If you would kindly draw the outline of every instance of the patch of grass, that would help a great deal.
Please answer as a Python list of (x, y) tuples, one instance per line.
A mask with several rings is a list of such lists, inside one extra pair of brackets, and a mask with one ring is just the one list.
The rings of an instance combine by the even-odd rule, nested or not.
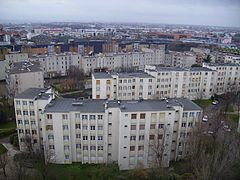
[(0, 145), (0, 155), (6, 153), (7, 151), (7, 150), (1, 143)]
[(227, 114), (227, 120), (231, 121), (235, 121), (238, 122), (238, 115), (236, 114)]
[(0, 123), (0, 137), (4, 137), (9, 135), (15, 133), (16, 129), (16, 125), (15, 121), (10, 121), (12, 122)]
[(116, 165), (107, 166), (105, 165), (96, 165), (88, 164), (72, 163), (74, 164), (66, 165), (60, 165), (54, 164), (50, 165), (48, 175), (50, 179), (68, 180), (77, 179), (86, 179), (99, 180), (103, 179), (104, 180), (117, 179), (121, 174), (121, 172)]
[(234, 106), (230, 104), (229, 106), (228, 104), (227, 111), (228, 112), (234, 112)]
[(200, 99), (196, 100), (193, 100), (193, 102), (200, 106), (200, 107), (205, 108), (210, 105), (211, 105), (212, 101), (209, 99), (206, 100)]

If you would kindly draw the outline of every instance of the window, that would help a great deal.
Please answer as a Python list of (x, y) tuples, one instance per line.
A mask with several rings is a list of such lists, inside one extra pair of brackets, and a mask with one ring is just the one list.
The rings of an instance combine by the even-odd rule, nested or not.
[(30, 116), (35, 116), (35, 112), (34, 111), (30, 111)]
[(138, 146), (138, 150), (141, 151), (145, 150), (144, 149), (144, 146)]
[(34, 105), (34, 102), (33, 101), (29, 101), (29, 105), (32, 106)]
[(164, 124), (159, 124), (158, 127), (159, 129), (163, 129), (164, 128)]
[(69, 140), (69, 136), (68, 135), (64, 135), (66, 136), (63, 136), (63, 140)]
[(64, 145), (64, 150), (69, 150), (69, 146), (68, 145)]
[(21, 104), (19, 100), (17, 100), (16, 103), (18, 105), (20, 105)]
[(103, 126), (101, 125), (99, 125), (98, 128), (98, 130), (103, 130)]
[(155, 124), (151, 124), (150, 127), (150, 129), (155, 129), (156, 124), (155, 126)]
[(83, 130), (88, 130), (88, 126), (86, 125), (84, 125), (82, 126)]
[(95, 115), (90, 115), (90, 120), (95, 120)]
[(81, 149), (81, 144), (76, 144), (76, 148), (78, 149)]
[(103, 140), (103, 136), (98, 136), (98, 140)]
[(83, 146), (83, 150), (88, 150), (88, 146)]
[(53, 125), (46, 125), (46, 130), (53, 130)]
[(27, 105), (27, 101), (22, 101), (23, 105)]
[(158, 139), (163, 139), (163, 134), (158, 134)]
[(49, 133), (48, 138), (49, 140), (54, 139), (54, 135), (50, 134)]
[(139, 135), (139, 141), (142, 140), (144, 140), (144, 135)]
[(183, 115), (183, 117), (188, 117), (188, 113), (186, 112), (184, 112)]
[(54, 145), (49, 145), (49, 149), (55, 149)]
[(182, 123), (181, 127), (186, 127), (186, 123)]
[(47, 119), (52, 119), (52, 114), (47, 114)]
[(90, 136), (90, 140), (95, 140), (95, 136)]
[(194, 112), (190, 112), (189, 115), (189, 117), (194, 117)]
[(80, 139), (81, 138), (81, 134), (76, 134), (76, 138)]
[(96, 150), (96, 146), (90, 146), (90, 150)]
[(68, 119), (68, 115), (66, 114), (62, 114), (62, 119), (64, 120)]
[(36, 130), (32, 130), (32, 134), (35, 134), (36, 136), (37, 132)]
[(90, 130), (95, 130), (95, 126), (90, 126)]
[(103, 150), (103, 146), (98, 146), (98, 151)]
[(22, 124), (23, 123), (22, 120), (18, 120), (18, 124)]
[(193, 127), (193, 122), (189, 122), (188, 125), (188, 127)]
[(83, 136), (83, 140), (88, 140), (88, 136)]
[(21, 110), (18, 110), (16, 111), (17, 115), (21, 115)]
[(75, 113), (75, 118), (79, 119), (80, 117), (80, 113)]
[(155, 136), (156, 135), (149, 135), (149, 139), (152, 140), (154, 140)]
[(28, 115), (28, 111), (23, 111), (23, 115)]
[(131, 130), (136, 130), (136, 125), (131, 125)]
[(130, 151), (135, 151), (135, 146), (130, 146)]
[(23, 129), (19, 129), (19, 133), (24, 133)]
[(140, 119), (145, 119), (145, 113), (141, 113), (140, 115)]
[(103, 115), (98, 115), (98, 120), (102, 120), (103, 119)]
[(63, 130), (68, 130), (68, 125), (63, 125)]
[(144, 130), (145, 129), (145, 125), (144, 124), (140, 124), (139, 128), (140, 130)]
[(137, 114), (131, 114), (131, 119), (136, 119), (137, 118)]
[(133, 141), (137, 140), (136, 139), (136, 136), (130, 136), (130, 140)]
[(69, 155), (65, 155), (65, 159), (69, 160), (67, 159), (69, 159)]
[(81, 124), (76, 124), (75, 127), (77, 129), (81, 129)]
[(82, 120), (88, 120), (88, 116), (86, 115), (82, 115)]

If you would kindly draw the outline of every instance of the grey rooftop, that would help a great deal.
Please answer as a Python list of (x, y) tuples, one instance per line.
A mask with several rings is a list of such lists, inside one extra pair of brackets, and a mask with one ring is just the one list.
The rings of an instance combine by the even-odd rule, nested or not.
[(25, 61), (21, 61), (23, 62), (18, 62), (11, 64), (9, 71), (9, 74), (15, 74), (24, 73), (35, 72), (44, 71), (41, 68), (41, 66), (39, 62), (33, 61), (35, 62)]
[(37, 98), (42, 99), (48, 99), (49, 97), (49, 95), (45, 93), (48, 89), (46, 88), (30, 88), (28, 89), (16, 96), (14, 97), (17, 99), (33, 99)]
[(134, 72), (126, 73), (128, 72), (124, 73), (113, 73), (103, 72), (93, 73), (93, 75), (95, 78), (96, 79), (109, 79), (114, 78), (111, 76), (115, 75), (119, 77), (120, 78), (138, 78), (136, 77), (141, 78), (152, 78), (154, 77), (150, 75), (142, 71), (143, 72)]
[(190, 100), (185, 98), (176, 98), (165, 100), (138, 100), (140, 101), (134, 100), (127, 100), (121, 101), (113, 100), (107, 101), (109, 100), (97, 99), (77, 100), (70, 98), (60, 98), (62, 99), (53, 100), (50, 104), (46, 106), (45, 111), (45, 112), (50, 113), (66, 113), (70, 112), (93, 113), (104, 113), (105, 111), (105, 107), (110, 108), (118, 108), (123, 112), (131, 112), (162, 111), (174, 111), (174, 106), (182, 106), (185, 112), (186, 111), (201, 111), (202, 109), (197, 105)]

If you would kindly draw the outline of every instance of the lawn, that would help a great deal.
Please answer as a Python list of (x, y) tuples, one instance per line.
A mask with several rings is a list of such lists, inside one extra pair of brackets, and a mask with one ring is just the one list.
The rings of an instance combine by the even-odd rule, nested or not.
[(7, 152), (7, 150), (1, 143), (0, 146), (0, 155)]
[(193, 102), (200, 106), (200, 107), (205, 108), (210, 105), (212, 104), (212, 100), (208, 99), (207, 100), (199, 99), (197, 100), (193, 100)]
[(122, 173), (118, 168), (117, 165), (113, 165), (109, 166), (101, 165), (84, 164), (78, 163), (72, 163), (74, 164), (66, 165), (61, 165), (53, 164), (49, 166), (48, 171), (48, 175), (49, 179), (68, 180), (78, 179), (82, 179), (101, 180), (101, 179), (106, 180), (115, 179), (119, 179), (119, 177), (123, 175), (123, 171)]
[(11, 134), (15, 133), (16, 129), (16, 125), (15, 121), (10, 121), (12, 122), (0, 123), (0, 138), (6, 136), (10, 135)]

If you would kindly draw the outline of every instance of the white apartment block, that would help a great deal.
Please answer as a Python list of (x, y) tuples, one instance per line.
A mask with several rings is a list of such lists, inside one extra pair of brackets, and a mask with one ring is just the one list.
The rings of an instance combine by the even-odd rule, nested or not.
[(119, 74), (101, 72), (103, 73), (92, 73), (92, 99), (103, 99), (107, 98), (112, 100), (115, 99), (125, 100), (152, 99), (181, 97), (185, 97), (191, 99), (207, 99), (214, 95), (214, 84), (216, 76), (216, 72), (210, 69), (206, 68), (199, 67), (189, 68), (171, 67), (155, 66), (147, 65), (145, 68), (145, 72), (133, 73), (117, 73)]
[(180, 52), (172, 51), (168, 51), (168, 53), (166, 55), (165, 63), (163, 64), (176, 67), (191, 67), (192, 65), (197, 63), (196, 61), (196, 57), (195, 53), (191, 52)]
[(107, 73), (103, 72), (101, 73), (92, 73), (92, 98), (95, 99), (113, 99), (128, 100), (149, 99), (153, 99), (155, 94), (155, 88), (154, 77), (148, 74), (143, 72), (137, 73)]
[(43, 69), (42, 71), (40, 64), (37, 62), (24, 61), (20, 62), (13, 63), (10, 65), (10, 69), (6, 69), (6, 76), (7, 88), (10, 96), (14, 96), (21, 93), (27, 89), (30, 88), (43, 88), (44, 86)]
[(235, 92), (240, 90), (240, 66), (239, 64), (223, 63), (213, 63), (215, 64), (209, 63), (204, 63), (203, 66), (204, 67), (211, 69), (217, 72), (214, 86), (215, 86), (214, 91), (217, 94), (222, 94), (228, 92)]
[(28, 59), (28, 54), (26, 53), (21, 53), (17, 51), (13, 51), (15, 52), (9, 52), (9, 54), (6, 54), (5, 57), (6, 67), (10, 67), (8, 66), (13, 63), (18, 62), (24, 61)]
[[(184, 158), (187, 152), (186, 143), (187, 139), (191, 137), (193, 128), (198, 125), (201, 119), (202, 109), (191, 101), (184, 98), (179, 98), (164, 100), (151, 100), (129, 101), (125, 100), (121, 101), (115, 100), (110, 101), (97, 99), (85, 100), (80, 100), (63, 98), (50, 101), (54, 94), (46, 92), (40, 93), (35, 89), (30, 89), (15, 98), (16, 119), (21, 151), (25, 151), (24, 137), (29, 136), (33, 138), (32, 142), (36, 150), (40, 149), (44, 150), (45, 154), (49, 154), (53, 163), (64, 164), (69, 164), (74, 162), (89, 163), (102, 163), (106, 164), (117, 163), (121, 170), (133, 169), (141, 166), (148, 168), (156, 163), (156, 154), (153, 152), (155, 147), (163, 146), (161, 153), (162, 155), (162, 166), (169, 167), (169, 162)], [(33, 125), (22, 119), (35, 121)]]
[(31, 144), (33, 149), (39, 150), (39, 149), (43, 143), (42, 137), (42, 133), (41, 129), (43, 128), (41, 123), (42, 121), (42, 113), (46, 105), (50, 103), (51, 100), (55, 98), (55, 95), (52, 89), (30, 88), (18, 95), (14, 97), (14, 103), (15, 111), (18, 137), (19, 139), (19, 143), (20, 151), (25, 151), (26, 149), (27, 143), (26, 145), (25, 140), (27, 136), (31, 137), (32, 141)]
[(228, 63), (239, 64), (240, 66), (240, 55), (236, 56), (237, 55), (227, 55), (226, 54), (224, 63)]
[(31, 61), (36, 61), (40, 62), (44, 72), (44, 77), (49, 78), (51, 78), (57, 76), (66, 76), (70, 66), (74, 66), (78, 68), (82, 68), (81, 62), (82, 58), (83, 57), (79, 54), (75, 53), (64, 53), (60, 54), (55, 54), (41, 55), (33, 56), (35, 57), (31, 58)]

